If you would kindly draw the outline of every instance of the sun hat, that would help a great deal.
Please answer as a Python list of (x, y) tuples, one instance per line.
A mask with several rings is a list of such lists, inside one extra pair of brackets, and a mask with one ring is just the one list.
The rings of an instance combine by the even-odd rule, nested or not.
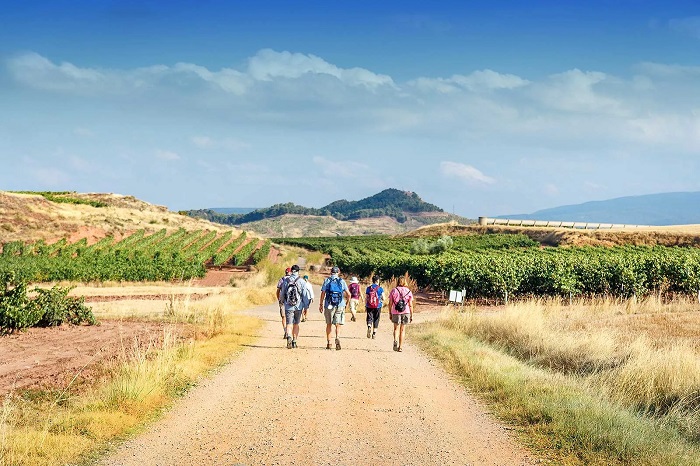
[(353, 276), (350, 281), (352, 283), (358, 283), (358, 278), (354, 276)]
[(339, 267), (335, 266), (334, 265), (331, 269), (331, 273), (336, 274), (340, 272), (340, 271)]

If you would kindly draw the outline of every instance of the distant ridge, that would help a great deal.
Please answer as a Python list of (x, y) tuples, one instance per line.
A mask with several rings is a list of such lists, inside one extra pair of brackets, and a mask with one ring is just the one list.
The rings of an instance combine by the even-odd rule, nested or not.
[(258, 209), (259, 208), (237, 207), (215, 207), (208, 209), (215, 212), (223, 214), (245, 214), (249, 213)]
[(257, 209), (247, 213), (222, 213), (220, 209), (205, 209), (184, 211), (192, 217), (203, 218), (214, 222), (232, 225), (239, 225), (271, 218), (280, 217), (287, 214), (293, 214), (315, 216), (330, 216), (340, 220), (354, 220), (375, 217), (391, 217), (400, 222), (406, 221), (408, 214), (418, 214), (430, 212), (444, 213), (443, 209), (422, 200), (416, 193), (391, 188), (382, 191), (372, 196), (356, 201), (341, 200), (335, 201), (319, 209), (306, 207), (291, 203), (277, 204), (270, 207)]
[(503, 215), (497, 218), (540, 220), (555, 220), (581, 222), (591, 222), (664, 226), (673, 225), (700, 224), (700, 192), (674, 192), (635, 196), (629, 196), (600, 201), (592, 201), (580, 204), (562, 206), (541, 210), (528, 214)]

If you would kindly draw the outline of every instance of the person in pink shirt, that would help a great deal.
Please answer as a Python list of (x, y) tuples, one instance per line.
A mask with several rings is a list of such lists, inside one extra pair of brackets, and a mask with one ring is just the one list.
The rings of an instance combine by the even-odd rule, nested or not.
[(397, 286), (389, 293), (389, 300), (390, 318), (394, 325), (394, 330), (393, 334), (394, 338), (393, 349), (395, 351), (401, 352), (405, 333), (405, 326), (412, 321), (413, 311), (413, 297), (412, 293), (406, 286), (406, 278), (402, 275), (398, 280)]

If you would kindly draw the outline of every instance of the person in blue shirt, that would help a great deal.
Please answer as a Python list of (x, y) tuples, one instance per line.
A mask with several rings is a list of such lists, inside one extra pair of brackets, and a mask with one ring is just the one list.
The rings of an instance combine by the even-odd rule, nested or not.
[[(295, 264), (291, 268), (291, 275), (285, 278), (280, 288), (280, 304), (284, 306), (286, 322), (287, 346), (288, 349), (297, 348), (297, 341), (299, 333), (299, 326), (303, 312), (308, 308), (311, 302), (311, 298), (306, 283), (299, 275), (299, 266)], [(290, 326), (292, 327), (290, 333)]]
[(379, 276), (373, 276), (371, 285), (367, 287), (366, 292), (365, 304), (366, 308), (367, 338), (375, 338), (379, 323), (381, 310), (383, 302), (383, 289), (379, 284)]
[(324, 313), (326, 322), (326, 330), (327, 344), (326, 349), (332, 349), (331, 340), (331, 330), (335, 325), (335, 346), (336, 350), (341, 350), (340, 335), (340, 326), (344, 325), (345, 315), (345, 307), (350, 298), (350, 294), (347, 284), (339, 275), (340, 271), (338, 267), (334, 266), (331, 270), (331, 276), (325, 279), (321, 288), (321, 295), (319, 301), (319, 312)]

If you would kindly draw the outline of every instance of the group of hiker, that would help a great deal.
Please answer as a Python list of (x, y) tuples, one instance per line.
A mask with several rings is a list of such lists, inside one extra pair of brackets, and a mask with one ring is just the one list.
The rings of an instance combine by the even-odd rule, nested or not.
[[(372, 277), (372, 284), (366, 287), (363, 294), (357, 277), (351, 277), (349, 286), (340, 275), (338, 266), (332, 266), (330, 275), (323, 280), (318, 306), (319, 312), (325, 314), (327, 349), (333, 349), (330, 337), (334, 334), (335, 350), (341, 350), (340, 332), (345, 322), (345, 309), (349, 306), (352, 322), (356, 322), (359, 305), (364, 302), (366, 314), (367, 338), (375, 339), (384, 303), (388, 306), (391, 321), (394, 325), (394, 335), (393, 350), (398, 352), (402, 351), (406, 325), (412, 322), (414, 307), (413, 294), (407, 286), (405, 277), (399, 277), (397, 284), (386, 297), (377, 276)], [(276, 291), (287, 349), (297, 348), (300, 324), (306, 320), (308, 310), (314, 301), (314, 291), (307, 274), (300, 278), (300, 267), (296, 264), (286, 269), (285, 274), (278, 282)]]

